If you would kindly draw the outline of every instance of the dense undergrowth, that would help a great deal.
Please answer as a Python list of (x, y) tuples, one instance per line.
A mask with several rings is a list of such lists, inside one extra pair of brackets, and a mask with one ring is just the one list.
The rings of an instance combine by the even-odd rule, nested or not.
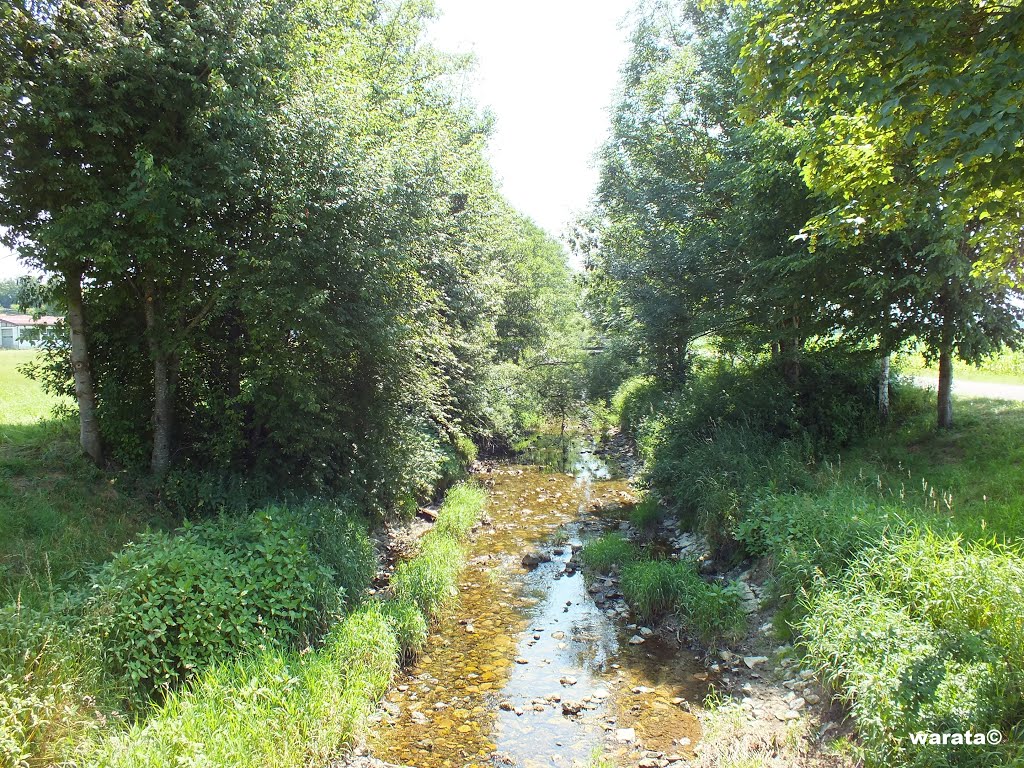
[(91, 588), (53, 592), (44, 610), (17, 603), (4, 608), (0, 635), (0, 751), (5, 765), (32, 766), (62, 762), (102, 766), (241, 765), (303, 766), (326, 761), (351, 740), (388, 685), (399, 663), (414, 656), (425, 644), (428, 622), (452, 601), (462, 560), (461, 544), (486, 501), (482, 489), (462, 483), (448, 491), (434, 530), (424, 538), (421, 553), (398, 568), (390, 597), (384, 600), (367, 596), (378, 563), (363, 520), (331, 505), (270, 506), (245, 516), (206, 521), (171, 533), (153, 532), (135, 539), (97, 572)]
[[(1022, 714), (1024, 626), (1020, 596), (1024, 562), (1018, 543), (1024, 524), (1019, 505), (1024, 409), (1017, 404), (961, 401), (957, 429), (937, 433), (929, 423), (927, 394), (894, 379), (891, 383), (892, 412), (888, 423), (880, 426), (875, 405), (877, 371), (868, 360), (812, 355), (794, 392), (770, 360), (738, 364), (715, 359), (700, 365), (682, 390), (666, 391), (651, 379), (627, 380), (611, 403), (623, 428), (635, 437), (650, 494), (710, 541), (715, 559), (726, 565), (748, 558), (767, 558), (778, 633), (795, 641), (811, 665), (849, 706), (859, 737), (859, 750), (868, 765), (957, 766), (1005, 765), (1021, 759), (1018, 736)], [(711, 586), (700, 582), (701, 601), (686, 604), (687, 585), (699, 578), (690, 565), (640, 561), (622, 543), (603, 539), (583, 555), (598, 568), (616, 560), (623, 565), (623, 592), (642, 616), (672, 609), (690, 619), (692, 630), (707, 637), (727, 636), (699, 611), (716, 603), (705, 595)], [(913, 745), (909, 734), (983, 732), (1000, 729), (1002, 745)]]

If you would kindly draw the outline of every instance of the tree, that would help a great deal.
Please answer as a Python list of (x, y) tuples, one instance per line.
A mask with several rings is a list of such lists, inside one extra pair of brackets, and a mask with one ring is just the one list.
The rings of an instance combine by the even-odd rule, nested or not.
[(973, 271), (1020, 285), (1024, 202), (1024, 95), (1018, 85), (1024, 62), (1024, 9), (1019, 2), (1000, 3), (948, 0), (942, 2), (857, 0), (822, 3), (768, 1), (758, 6), (745, 30), (746, 43), (742, 65), (747, 95), (757, 103), (791, 101), (804, 111), (813, 127), (801, 158), (808, 184), (839, 202), (810, 221), (808, 230), (856, 240), (869, 233), (882, 234), (913, 226), (926, 207), (951, 231), (966, 232), (975, 256)]

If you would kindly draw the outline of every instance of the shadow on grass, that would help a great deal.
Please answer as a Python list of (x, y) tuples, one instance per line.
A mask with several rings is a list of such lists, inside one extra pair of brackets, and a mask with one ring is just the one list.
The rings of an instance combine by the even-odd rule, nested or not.
[(65, 588), (86, 582), (90, 568), (103, 561), (152, 520), (152, 514), (141, 493), (119, 489), (118, 478), (91, 465), (79, 451), (77, 425), (74, 419), (52, 419), (26, 424), (0, 424), (0, 600), (0, 604), (16, 600), (32, 606), (47, 600), (57, 588)]

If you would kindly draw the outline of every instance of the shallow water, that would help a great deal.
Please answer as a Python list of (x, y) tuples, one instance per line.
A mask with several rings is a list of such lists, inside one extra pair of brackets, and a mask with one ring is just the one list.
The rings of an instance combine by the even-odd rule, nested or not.
[[(498, 765), (527, 767), (588, 765), (599, 752), (618, 764), (636, 763), (638, 745), (616, 741), (618, 729), (633, 728), (643, 748), (690, 756), (700, 728), (684, 702), (701, 703), (709, 685), (693, 677), (703, 669), (692, 656), (653, 639), (635, 647), (626, 641), (637, 632), (612, 602), (598, 607), (580, 573), (565, 574), (566, 564), (574, 557), (572, 545), (596, 530), (615, 523), (634, 498), (625, 481), (608, 479), (603, 465), (586, 451), (573, 465), (575, 474), (546, 472), (536, 467), (504, 465), (478, 477), (489, 486), (488, 522), (470, 545), (469, 563), (462, 577), (458, 610), (434, 629), (426, 651), (398, 681), (385, 701), (385, 713), (370, 742), (371, 751), (386, 761), (424, 768)], [(522, 555), (535, 547), (551, 555), (552, 560), (530, 572), (521, 565)], [(571, 711), (580, 706), (578, 714), (563, 713), (563, 702)]]

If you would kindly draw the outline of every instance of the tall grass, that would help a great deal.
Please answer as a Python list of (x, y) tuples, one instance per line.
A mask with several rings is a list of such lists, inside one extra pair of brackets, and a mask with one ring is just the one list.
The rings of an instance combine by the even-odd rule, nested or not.
[(607, 573), (616, 567), (620, 568), (637, 559), (640, 555), (639, 549), (619, 533), (609, 533), (595, 539), (585, 542), (580, 554), (581, 560), (585, 567), (599, 573)]
[(479, 487), (464, 482), (449, 491), (439, 511), (435, 528), (422, 539), (421, 547), (417, 556), (395, 568), (391, 586), (396, 599), (416, 605), (428, 620), (433, 619), (454, 602), (458, 595), (457, 582), (465, 560), (461, 542), (478, 519), (486, 499), (485, 493)]
[(351, 741), (391, 681), (397, 667), (398, 641), (378, 603), (369, 603), (356, 610), (328, 635), (321, 649), (309, 654), (285, 653), (273, 647), (209, 670), (193, 685), (170, 696), (157, 713), (122, 736), (101, 741), (88, 756), (89, 765), (114, 768), (196, 765), (242, 768), (289, 768), (324, 764), (344, 746)]
[(652, 620), (668, 613), (675, 613), (689, 630), (705, 640), (723, 639), (733, 640), (741, 636), (746, 627), (746, 616), (742, 609), (740, 595), (735, 586), (709, 583), (701, 579), (694, 562), (688, 560), (680, 561), (655, 560), (634, 562), (623, 568), (621, 579), (622, 592), (627, 602), (641, 620)]

